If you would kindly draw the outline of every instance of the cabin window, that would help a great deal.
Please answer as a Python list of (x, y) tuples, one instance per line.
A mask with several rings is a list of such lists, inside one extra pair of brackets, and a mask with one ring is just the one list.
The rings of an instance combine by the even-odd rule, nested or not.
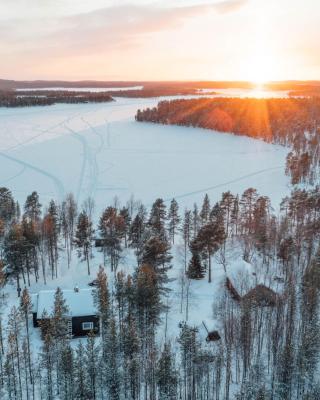
[(93, 322), (83, 322), (82, 325), (82, 330), (93, 330), (94, 326)]

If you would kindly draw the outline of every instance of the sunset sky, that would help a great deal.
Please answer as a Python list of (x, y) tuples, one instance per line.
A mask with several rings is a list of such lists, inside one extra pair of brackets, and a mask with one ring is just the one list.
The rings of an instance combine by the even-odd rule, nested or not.
[(67, 79), (71, 80), (86, 79), (111, 80), (247, 80), (258, 82), (269, 80), (300, 79), (320, 79), (320, 0), (164, 0), (160, 1), (142, 0), (0, 0), (0, 78), (13, 79)]

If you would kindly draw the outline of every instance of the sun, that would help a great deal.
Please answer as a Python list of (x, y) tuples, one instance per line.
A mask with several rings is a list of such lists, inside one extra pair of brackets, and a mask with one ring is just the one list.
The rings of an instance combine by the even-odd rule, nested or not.
[(254, 53), (251, 57), (248, 62), (248, 70), (247, 72), (248, 80), (254, 84), (254, 86), (258, 88), (261, 87), (268, 82), (274, 79), (276, 67), (275, 69), (275, 59), (271, 55), (266, 53), (261, 50), (261, 51)]
[(274, 75), (274, 63), (271, 57), (264, 54), (254, 54), (252, 59), (249, 63), (249, 67), (248, 76), (249, 79), (255, 86), (260, 87), (266, 83), (272, 80)]

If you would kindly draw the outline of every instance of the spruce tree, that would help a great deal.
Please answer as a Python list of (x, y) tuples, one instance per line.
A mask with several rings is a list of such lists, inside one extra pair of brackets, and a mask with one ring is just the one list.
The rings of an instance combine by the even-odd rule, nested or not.
[(188, 265), (187, 275), (189, 279), (202, 279), (205, 275), (205, 268), (202, 266), (200, 257), (198, 253), (199, 252), (193, 252), (192, 255), (191, 259)]

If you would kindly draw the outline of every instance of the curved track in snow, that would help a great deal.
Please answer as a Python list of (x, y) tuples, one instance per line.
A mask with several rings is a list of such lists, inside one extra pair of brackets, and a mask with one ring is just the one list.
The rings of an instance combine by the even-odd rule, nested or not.
[(240, 177), (220, 184), (190, 192), (185, 193), (180, 195), (176, 195), (170, 198), (163, 199), (165, 200), (163, 201), (168, 202), (172, 200), (172, 198), (179, 199), (202, 193), (208, 192), (212, 190), (220, 188), (227, 185), (233, 184), (251, 177), (275, 170), (283, 169), (285, 167), (283, 166), (278, 166), (260, 170), (249, 174), (244, 175)]
[(45, 170), (41, 168), (35, 166), (29, 163), (16, 158), (3, 153), (4, 152), (0, 152), (0, 156), (14, 162), (19, 164), (36, 172), (46, 177), (52, 181), (56, 188), (57, 193), (60, 199), (61, 200), (62, 200), (65, 193), (65, 189), (63, 183), (57, 177)]

